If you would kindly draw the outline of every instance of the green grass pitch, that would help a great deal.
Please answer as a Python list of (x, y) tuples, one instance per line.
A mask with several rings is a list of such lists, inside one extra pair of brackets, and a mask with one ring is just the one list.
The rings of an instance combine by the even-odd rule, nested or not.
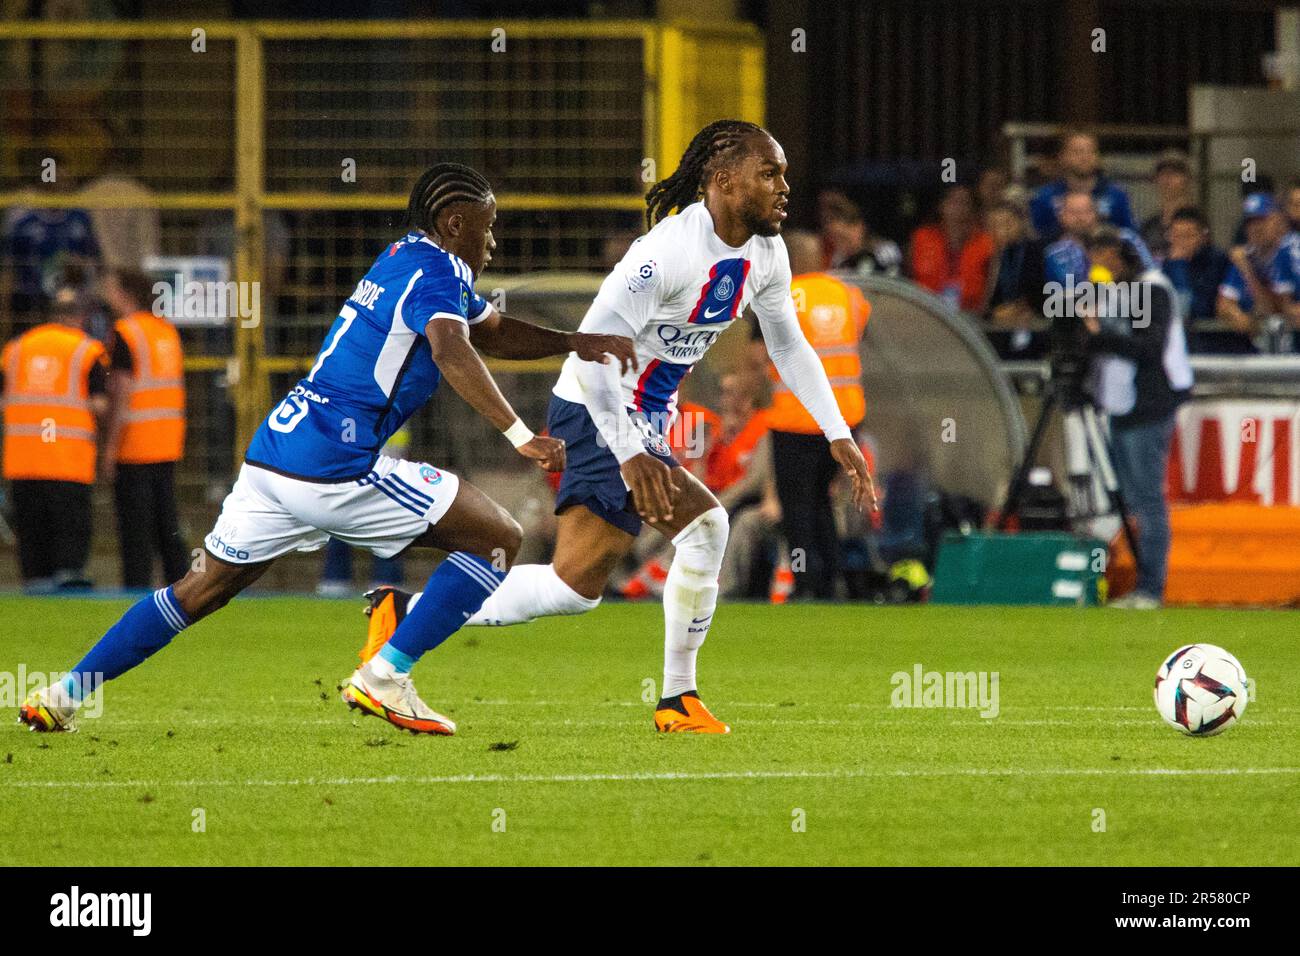
[[(421, 661), (414, 676), (425, 699), (460, 722), (456, 738), (415, 737), (346, 709), (335, 688), (350, 671), (364, 630), (358, 602), (250, 597), (198, 625), (141, 668), (106, 688), (101, 719), (85, 721), (77, 735), (38, 735), (8, 724), (0, 754), (0, 864), (265, 864), (343, 865), (692, 864), (1274, 865), (1300, 863), (1300, 700), (1297, 696), (1296, 615), (1281, 612), (1177, 611), (723, 606), (700, 659), (701, 691), (711, 709), (734, 726), (731, 737), (656, 736), (642, 682), (661, 679), (661, 616), (657, 605), (604, 606), (593, 614), (504, 629), (466, 629)], [(1197, 639), (1222, 644), (1239, 657), (1258, 689), (1242, 723), (1216, 738), (1187, 739), (1163, 725), (1151, 705), (1153, 676), (1164, 653)], [(125, 607), (124, 601), (0, 599), (0, 672), (65, 670)], [(971, 709), (891, 708), (891, 674), (924, 670), (999, 672), (999, 716), (987, 720)]]

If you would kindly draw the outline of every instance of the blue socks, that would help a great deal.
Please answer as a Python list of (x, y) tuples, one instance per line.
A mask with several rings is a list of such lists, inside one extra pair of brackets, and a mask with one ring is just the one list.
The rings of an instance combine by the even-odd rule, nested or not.
[(192, 623), (181, 608), (170, 586), (159, 590), (137, 602), (105, 634), (91, 649), (64, 680), (64, 687), (72, 700), (77, 701), (96, 690), (101, 683), (119, 676), (139, 664), (170, 642), (173, 637)]
[(376, 655), (391, 664), (397, 673), (408, 673), (420, 656), (436, 647), (464, 625), (506, 577), (505, 572), (496, 570), (488, 560), (466, 552), (451, 552), (432, 574), (421, 598), (408, 613), (390, 639)]

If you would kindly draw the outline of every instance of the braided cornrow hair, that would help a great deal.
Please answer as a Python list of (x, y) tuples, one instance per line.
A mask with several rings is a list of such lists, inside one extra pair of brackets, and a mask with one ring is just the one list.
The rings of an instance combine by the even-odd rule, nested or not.
[(448, 206), (462, 202), (479, 204), (486, 203), (492, 194), (492, 188), (487, 179), (471, 167), (454, 163), (438, 163), (426, 170), (413, 186), (408, 203), (408, 226), (416, 227), (428, 233), (436, 232), (437, 217)]
[(652, 227), (672, 212), (695, 202), (718, 161), (732, 159), (735, 151), (750, 135), (767, 132), (759, 125), (745, 121), (728, 119), (716, 121), (706, 126), (695, 135), (686, 149), (674, 174), (652, 186), (645, 197), (647, 226)]

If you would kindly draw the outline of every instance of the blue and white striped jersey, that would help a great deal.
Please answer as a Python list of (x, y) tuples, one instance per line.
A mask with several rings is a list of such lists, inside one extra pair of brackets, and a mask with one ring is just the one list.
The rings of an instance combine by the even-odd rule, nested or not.
[(312, 368), (262, 423), (247, 450), (246, 462), (292, 477), (321, 482), (344, 482), (366, 477), (382, 448), (397, 429), (432, 396), (441, 378), (424, 331), (430, 319), (443, 317), (475, 325), (489, 316), (492, 306), (473, 292), (474, 276), (466, 263), (418, 232), (391, 244), (378, 258), (341, 309)]

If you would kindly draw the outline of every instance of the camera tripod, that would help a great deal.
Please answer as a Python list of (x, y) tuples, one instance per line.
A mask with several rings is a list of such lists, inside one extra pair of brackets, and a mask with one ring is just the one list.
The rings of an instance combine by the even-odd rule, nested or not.
[(1129, 520), (1129, 513), (1114, 470), (1109, 444), (1100, 422), (1097, 408), (1074, 376), (1059, 376), (1054, 372), (1048, 381), (1042, 406), (1023, 461), (1014, 474), (997, 523), (997, 530), (1005, 530), (1012, 516), (1017, 514), (1023, 494), (1029, 483), (1029, 473), (1036, 461), (1053, 415), (1059, 411), (1062, 417), (1069, 489), (1067, 511), (1071, 519), (1096, 517), (1104, 513), (1097, 508), (1096, 492), (1099, 488), (1111, 512), (1118, 514), (1127, 541), (1136, 562), (1139, 554), (1138, 544)]

